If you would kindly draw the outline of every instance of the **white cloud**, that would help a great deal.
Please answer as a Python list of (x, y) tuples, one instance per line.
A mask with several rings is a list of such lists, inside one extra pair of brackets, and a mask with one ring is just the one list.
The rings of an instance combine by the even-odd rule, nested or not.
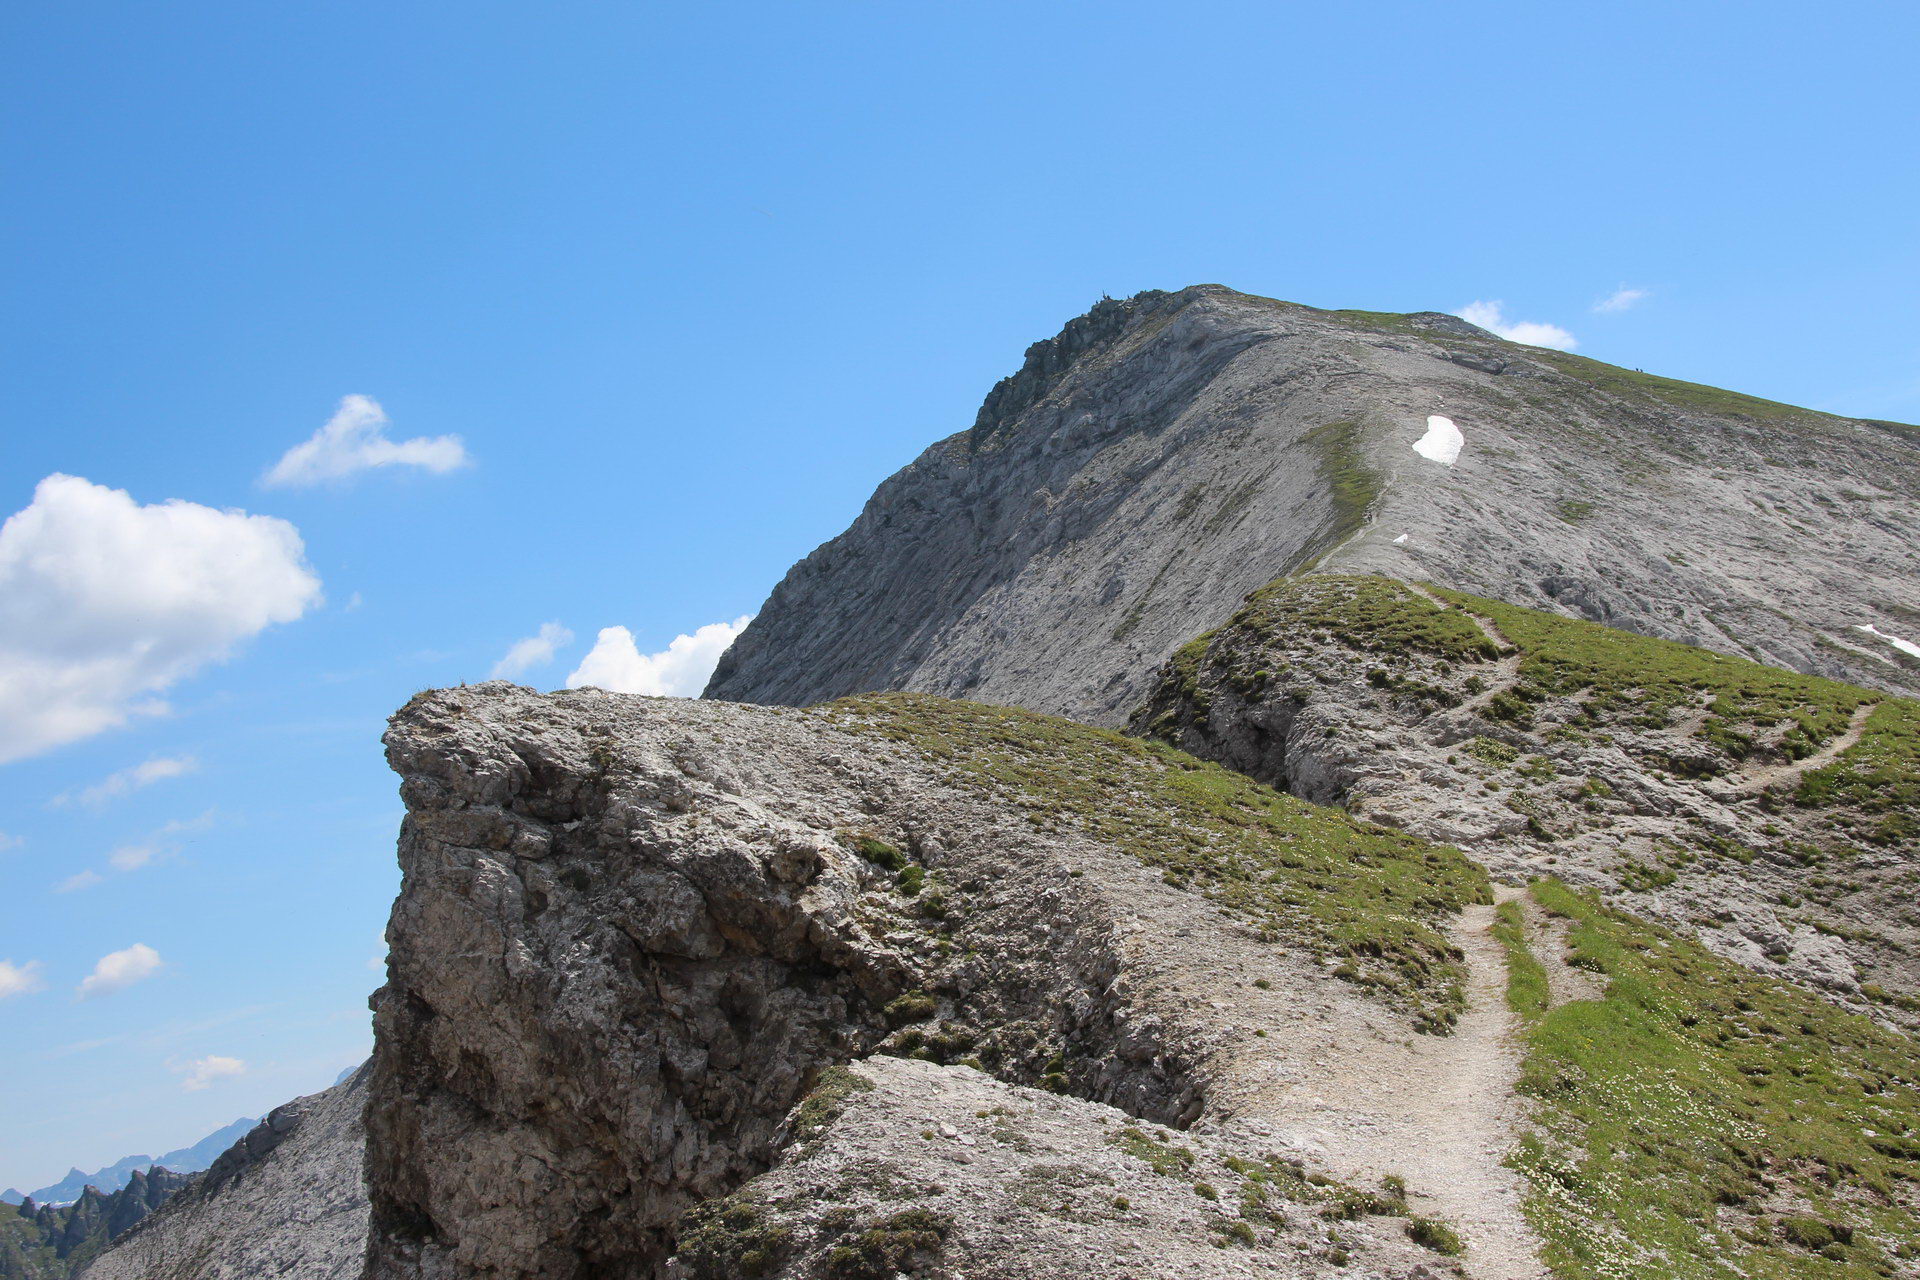
[(639, 654), (630, 631), (621, 625), (601, 629), (594, 648), (567, 678), (567, 688), (595, 687), (615, 692), (688, 697), (699, 696), (720, 657), (753, 616), (747, 614), (730, 623), (714, 623), (700, 627), (691, 635), (682, 634), (674, 638), (665, 650), (647, 655)]
[(320, 582), (305, 561), (303, 544), (295, 527), (284, 520), (178, 501), (141, 506), (123, 491), (56, 473), (38, 484), (31, 504), (0, 525), (0, 762), (18, 759), (119, 726), (133, 716), (166, 711), (155, 695), (273, 624), (293, 621), (320, 601)]
[(471, 464), (460, 436), (419, 437), (395, 442), (384, 435), (390, 421), (377, 401), (362, 395), (345, 395), (333, 416), (310, 438), (288, 450), (262, 478), (262, 485), (300, 487), (344, 478), (382, 466), (414, 466), (438, 474)]
[(1649, 290), (1622, 286), (1611, 294), (1595, 303), (1591, 309), (1594, 313), (1605, 314), (1623, 312), (1630, 309), (1651, 295)]
[(82, 999), (116, 992), (151, 976), (163, 966), (158, 952), (145, 944), (137, 943), (102, 957), (97, 963), (93, 971), (80, 985), (78, 992)]
[(570, 630), (557, 622), (549, 622), (541, 625), (536, 635), (515, 642), (493, 668), (491, 674), (494, 678), (511, 678), (533, 668), (543, 666), (551, 662), (557, 650), (571, 643), (575, 637)]
[(0, 830), (0, 853), (20, 847), (25, 843), (24, 837), (15, 836)]
[[(192, 819), (167, 821), (143, 841), (119, 846), (108, 855), (108, 864), (113, 871), (123, 873), (135, 871), (151, 865), (162, 856), (175, 851), (174, 841), (176, 837), (203, 830), (213, 825), (217, 812), (211, 809)], [(86, 869), (54, 885), (55, 891), (63, 893), (87, 889), (103, 882), (105, 877), (95, 869)]]
[(100, 782), (74, 792), (64, 792), (53, 798), (52, 805), (61, 806), (77, 803), (92, 805), (102, 804), (107, 800), (150, 785), (156, 782), (189, 774), (199, 769), (199, 761), (191, 756), (156, 757), (114, 773)]
[(1569, 351), (1576, 349), (1577, 341), (1566, 329), (1548, 323), (1528, 321), (1507, 321), (1504, 315), (1504, 302), (1497, 301), (1475, 301), (1459, 309), (1454, 314), (1507, 340), (1524, 344)]
[(181, 1088), (191, 1091), (204, 1090), (217, 1079), (239, 1076), (248, 1069), (245, 1061), (237, 1058), (215, 1055), (210, 1055), (193, 1061), (182, 1067), (174, 1067), (174, 1071), (186, 1074)]
[(44, 985), (39, 976), (40, 964), (36, 960), (17, 965), (10, 959), (0, 960), (0, 999), (31, 993), (42, 989)]
[(152, 845), (121, 845), (111, 853), (108, 860), (113, 869), (124, 872), (138, 869), (151, 863), (159, 851)]

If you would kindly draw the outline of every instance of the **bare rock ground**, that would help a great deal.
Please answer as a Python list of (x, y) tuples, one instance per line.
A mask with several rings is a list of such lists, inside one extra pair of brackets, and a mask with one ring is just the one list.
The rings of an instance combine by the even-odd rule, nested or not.
[[(582, 693), (545, 696), (496, 683), (422, 696), (396, 719), (389, 746), (409, 804), (390, 984), (377, 998), (379, 1032), (368, 1118), (374, 1230), (368, 1275), (383, 1280), (519, 1275), (664, 1274), (688, 1214), (791, 1160), (782, 1119), (836, 1063), (945, 1044), (967, 1027), (990, 1028), (996, 1075), (967, 1088), (1041, 1083), (1218, 1153), (1297, 1161), (1311, 1175), (1374, 1193), (1389, 1174), (1405, 1179), (1413, 1209), (1466, 1203), (1439, 1183), (1461, 1177), (1498, 1186), (1502, 1114), (1459, 1110), (1400, 1083), (1505, 1069), (1484, 1018), (1456, 1036), (1416, 1034), (1411, 1015), (1334, 974), (1331, 963), (1274, 941), (1125, 850), (1067, 829), (1043, 829), (989, 788), (960, 782), (915, 751), (817, 712)], [(940, 921), (920, 917), (849, 839), (862, 831), (912, 854), (945, 898)], [(1119, 1218), (1113, 1240), (1150, 1254), (1158, 1233), (1202, 1227), (1189, 1242), (1232, 1274), (1242, 1243), (1216, 1245), (1209, 1203), (1201, 1217)], [(973, 1251), (965, 1275), (1025, 1275), (1015, 1240), (991, 1254), (992, 1228), (955, 1228)], [(940, 1181), (951, 1173), (948, 1144), (916, 1141), (890, 1153), (903, 1178)], [(1465, 1230), (1491, 1267), (1526, 1246), (1484, 1210)], [(1294, 1238), (1257, 1236), (1262, 1260), (1294, 1256)], [(1373, 1211), (1365, 1240), (1402, 1229), (1390, 1208)], [(964, 1038), (945, 1053), (988, 1052)], [(1452, 1262), (1426, 1250), (1429, 1273)]]
[(184, 1190), (120, 1239), (83, 1273), (84, 1280), (262, 1280), (265, 1276), (305, 1280), (357, 1280), (361, 1273), (367, 1234), (368, 1200), (362, 1173), (364, 1142), (361, 1114), (366, 1101), (366, 1068), (331, 1089), (279, 1107)]

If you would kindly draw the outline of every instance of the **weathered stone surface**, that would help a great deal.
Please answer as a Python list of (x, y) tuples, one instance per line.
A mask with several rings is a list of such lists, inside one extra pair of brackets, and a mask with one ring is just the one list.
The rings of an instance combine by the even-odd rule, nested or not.
[(854, 1277), (895, 1272), (992, 1280), (1170, 1280), (1177, 1277), (1383, 1277), (1437, 1280), (1454, 1266), (1408, 1239), (1406, 1209), (1382, 1196), (1381, 1212), (1338, 1218), (1325, 1215), (1343, 1192), (1306, 1183), (1297, 1150), (1268, 1137), (1185, 1133), (1144, 1124), (1111, 1107), (1000, 1082), (971, 1068), (876, 1056), (854, 1065), (842, 1100), (806, 1138), (783, 1149), (774, 1168), (727, 1199), (698, 1210), (667, 1273), (679, 1280), (730, 1280), (745, 1275)]
[[(979, 1060), (1004, 1082), (1048, 1085), (1150, 1122), (1283, 1149), (1328, 1175), (1373, 1188), (1388, 1173), (1408, 1175), (1414, 1210), (1430, 1204), (1422, 1170), (1478, 1160), (1498, 1179), (1501, 1137), (1480, 1133), (1441, 1154), (1419, 1119), (1448, 1041), (1414, 1034), (1411, 1014), (1120, 847), (1088, 833), (1149, 776), (1108, 772), (1057, 823), (995, 782), (991, 767), (944, 765), (896, 734), (884, 711), (801, 711), (582, 692), (547, 695), (490, 683), (417, 697), (395, 720), (387, 740), (409, 810), (400, 847), (406, 877), (391, 925), (391, 981), (376, 997), (377, 1041), (367, 1125), (374, 1226), (367, 1274), (375, 1280), (666, 1275), (688, 1210), (729, 1193), (782, 1159), (794, 1133), (782, 1120), (832, 1066), (879, 1051)], [(1027, 1276), (1020, 1234), (993, 1256), (991, 1221), (965, 1223), (970, 1276)], [(1178, 1223), (1155, 1212), (1114, 1227), (1140, 1256)], [(1358, 1096), (1351, 1072), (1393, 1070), (1395, 1087)], [(913, 1178), (947, 1148), (895, 1153)], [(1143, 771), (1187, 768), (1135, 747)]]
[[(1551, 695), (1523, 672), (1521, 654), (1491, 620), (1415, 587), (1373, 579), (1309, 575), (1259, 593), (1231, 622), (1170, 662), (1131, 727), (1304, 797), (1460, 849), (1516, 884), (1543, 875), (1600, 889), (1638, 914), (1695, 933), (1711, 950), (1899, 1026), (1920, 1027), (1919, 861), (1911, 834), (1920, 817), (1904, 806), (1869, 812), (1850, 800), (1799, 800), (1801, 780), (1846, 755), (1896, 750), (1920, 711), (1908, 700), (1855, 691), (1860, 710), (1834, 719), (1831, 735), (1789, 751), (1783, 742), (1792, 718), (1751, 725), (1709, 684), (1666, 707), (1636, 690), (1603, 711), (1588, 687)], [(1412, 622), (1447, 609), (1476, 619), (1492, 652), (1453, 658), (1360, 624), (1380, 615), (1376, 599), (1397, 598)], [(1669, 649), (1623, 636), (1625, 661), (1645, 663), (1649, 690)]]
[(303, 1280), (355, 1280), (361, 1273), (367, 1235), (367, 1198), (362, 1173), (364, 1142), (361, 1119), (367, 1073), (365, 1068), (331, 1089), (279, 1107), (193, 1181), (120, 1239), (83, 1273), (85, 1280), (254, 1280), (275, 1275)]
[[(1030, 351), (1022, 369), (993, 390), (972, 429), (936, 444), (879, 488), (850, 529), (796, 564), (722, 662), (708, 689), (713, 698), (798, 705), (870, 689), (916, 689), (1119, 724), (1139, 700), (1159, 662), (1189, 637), (1224, 620), (1251, 589), (1308, 565), (1430, 581), (1885, 689), (1920, 692), (1920, 667), (1860, 625), (1920, 641), (1920, 437), (1910, 428), (1838, 419), (1501, 341), (1452, 316), (1328, 312), (1204, 286), (1103, 303)], [(1453, 467), (1422, 457), (1411, 448), (1436, 413), (1457, 422), (1467, 442)]]

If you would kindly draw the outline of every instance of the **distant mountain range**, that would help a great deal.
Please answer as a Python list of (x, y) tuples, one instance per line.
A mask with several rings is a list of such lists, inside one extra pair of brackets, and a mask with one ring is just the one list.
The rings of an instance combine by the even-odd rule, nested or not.
[(143, 1172), (156, 1165), (182, 1175), (207, 1169), (215, 1159), (257, 1123), (255, 1118), (242, 1117), (208, 1135), (192, 1145), (154, 1156), (143, 1154), (131, 1155), (93, 1172), (72, 1168), (67, 1176), (55, 1183), (24, 1193), (10, 1187), (0, 1193), (0, 1202), (17, 1205), (28, 1197), (41, 1204), (64, 1204), (78, 1201), (87, 1186), (92, 1186), (104, 1193), (116, 1192), (128, 1184), (135, 1172)]
[(72, 1204), (55, 1206), (30, 1203), (0, 1206), (0, 1280), (63, 1280), (80, 1275), (110, 1243), (117, 1240), (189, 1182), (189, 1176), (159, 1169), (132, 1172), (123, 1186), (108, 1194), (86, 1186)]

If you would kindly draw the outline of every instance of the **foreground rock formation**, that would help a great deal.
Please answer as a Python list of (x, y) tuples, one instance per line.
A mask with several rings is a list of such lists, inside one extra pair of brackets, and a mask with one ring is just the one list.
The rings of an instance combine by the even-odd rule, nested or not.
[[(822, 1163), (790, 1149), (829, 1068), (884, 1050), (953, 1064), (958, 1096), (1031, 1112), (1022, 1083), (1084, 1098), (1151, 1126), (1218, 1133), (1206, 1159), (1302, 1165), (1275, 1184), (1275, 1222), (1238, 1227), (1240, 1198), (1106, 1211), (1111, 1241), (1151, 1258), (1181, 1232), (1196, 1275), (1238, 1274), (1246, 1248), (1319, 1274), (1375, 1240), (1382, 1260), (1406, 1257), (1406, 1222), (1329, 1238), (1320, 1223), (1420, 1212), (1429, 1190), (1414, 1183), (1375, 1205), (1380, 1179), (1409, 1171), (1364, 1104), (1321, 1114), (1352, 1051), (1366, 1049), (1370, 1070), (1420, 1052), (1459, 1012), (1463, 971), (1444, 925), (1452, 910), (1487, 893), (1483, 877), (1456, 855), (1307, 806), (1200, 763), (1059, 720), (932, 699), (883, 699), (798, 712), (582, 692), (543, 696), (497, 683), (421, 696), (397, 718), (387, 741), (408, 804), (390, 983), (377, 997), (378, 1037), (369, 1113), (373, 1277), (669, 1275), (690, 1209), (731, 1193), (786, 1154), (762, 1215), (779, 1209), (778, 1186), (822, 1180), (854, 1155)], [(877, 1067), (886, 1106), (937, 1137), (886, 1152), (860, 1187), (820, 1190), (844, 1233), (874, 1230), (878, 1206), (957, 1179), (943, 1129), (981, 1119), (898, 1095), (898, 1069)], [(1029, 1275), (1020, 1237), (959, 1213), (943, 1202), (966, 1265), (925, 1274)], [(1111, 1110), (1059, 1109), (1059, 1155), (1124, 1137)], [(812, 1198), (806, 1221), (780, 1225), (798, 1260), (763, 1273), (799, 1276), (823, 1244)], [(1355, 1207), (1324, 1219), (1310, 1202), (1338, 1183)], [(1113, 1275), (1106, 1254), (1082, 1257), (1068, 1275)]]
[(367, 1200), (361, 1172), (364, 1150), (361, 1114), (366, 1098), (364, 1069), (325, 1092), (296, 1100), (276, 1109), (152, 1216), (121, 1238), (82, 1274), (86, 1280), (252, 1280), (272, 1276), (298, 1277), (302, 1280), (353, 1280), (360, 1275), (367, 1230)]
[[(1428, 581), (1882, 689), (1920, 692), (1920, 662), (1865, 626), (1920, 645), (1920, 436), (1910, 427), (1846, 420), (1501, 340), (1449, 315), (1330, 312), (1204, 286), (1105, 302), (1029, 352), (1023, 368), (992, 391), (972, 428), (936, 444), (880, 487), (851, 528), (796, 564), (725, 658), (707, 690), (715, 698), (800, 705), (870, 689), (908, 689), (1017, 705), (1117, 725), (1135, 708), (1160, 661), (1197, 632), (1224, 621), (1249, 591), (1308, 566)], [(1443, 446), (1456, 429), (1464, 443), (1450, 464)]]

